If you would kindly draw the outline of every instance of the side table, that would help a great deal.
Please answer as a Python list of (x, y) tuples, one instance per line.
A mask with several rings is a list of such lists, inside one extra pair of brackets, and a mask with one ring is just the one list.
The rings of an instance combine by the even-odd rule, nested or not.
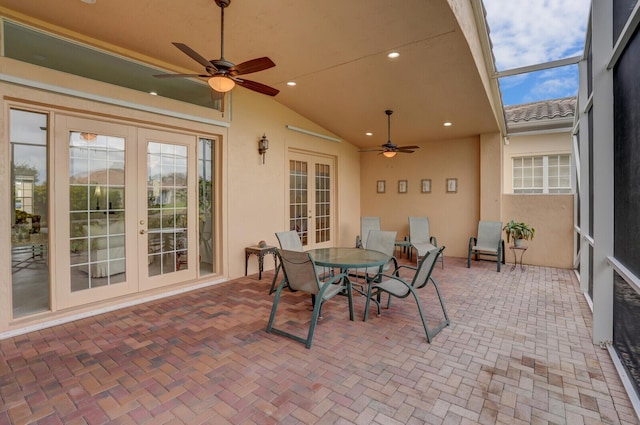
[[(395, 245), (396, 251), (400, 251), (400, 255), (405, 254), (406, 254), (407, 259), (411, 260), (412, 254), (412, 250), (411, 243), (408, 237), (406, 237), (402, 240), (397, 240), (395, 241)], [(400, 256), (397, 257), (400, 258)]]
[[(520, 265), (521, 271), (525, 271), (525, 268), (522, 261), (524, 254), (528, 248), (528, 247), (523, 245), (521, 246), (510, 245), (509, 248), (513, 253), (514, 257), (514, 263), (511, 269), (512, 271), (515, 270), (518, 264)], [(518, 257), (517, 253), (520, 252), (520, 257), (518, 261)]]
[(259, 275), (259, 280), (261, 279), (261, 275), (263, 270), (264, 258), (265, 254), (272, 254), (274, 258), (274, 264), (277, 268), (277, 248), (274, 246), (267, 246), (263, 248), (256, 246), (245, 247), (245, 276), (247, 276), (248, 268), (248, 260), (250, 255), (253, 254), (258, 257)]

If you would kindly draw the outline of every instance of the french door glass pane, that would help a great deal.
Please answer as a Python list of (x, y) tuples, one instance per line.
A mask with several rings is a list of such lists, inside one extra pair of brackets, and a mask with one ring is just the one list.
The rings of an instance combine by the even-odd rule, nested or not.
[(79, 291), (121, 283), (126, 280), (125, 254), (125, 138), (98, 134), (72, 131), (69, 137), (69, 162), (70, 242), (71, 292)]
[(307, 162), (291, 160), (290, 165), (290, 230), (295, 230), (300, 236), (303, 246), (308, 245), (308, 217), (307, 219), (308, 203), (307, 196), (308, 190), (307, 179), (308, 177)]
[(13, 185), (13, 199), (9, 205), (11, 220), (12, 311), (15, 318), (50, 310), (50, 291), (48, 245), (48, 136), (48, 116), (45, 114), (13, 109), (10, 112), (10, 122), (11, 174)]
[(198, 174), (199, 230), (199, 271), (201, 276), (215, 272), (214, 249), (213, 239), (214, 235), (213, 218), (213, 163), (214, 141), (210, 139), (200, 139), (198, 143)]
[(147, 205), (148, 243), (147, 251), (149, 276), (155, 276), (188, 269), (187, 207), (188, 203), (187, 178), (187, 167), (188, 159), (186, 146), (156, 142), (149, 142), (147, 146)]
[(315, 178), (316, 202), (316, 243), (325, 242), (329, 241), (330, 237), (330, 229), (331, 225), (330, 218), (330, 190), (331, 184), (330, 166), (326, 164), (315, 164), (315, 170), (316, 174)]

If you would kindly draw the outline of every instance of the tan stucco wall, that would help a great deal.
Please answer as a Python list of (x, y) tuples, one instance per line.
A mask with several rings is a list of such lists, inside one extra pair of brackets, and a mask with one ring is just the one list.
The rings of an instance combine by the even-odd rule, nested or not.
[(509, 143), (503, 147), (504, 193), (512, 193), (512, 159), (515, 157), (556, 154), (570, 154), (572, 140), (571, 129), (560, 132), (532, 134), (516, 135), (511, 134), (508, 138)]
[[(0, 197), (10, 200), (9, 150), (7, 121), (10, 101), (24, 103), (37, 110), (48, 111), (52, 108), (63, 108), (65, 113), (83, 114), (96, 119), (128, 122), (135, 126), (165, 128), (169, 131), (186, 131), (205, 136), (218, 136), (221, 141), (221, 159), (217, 175), (221, 182), (219, 218), (216, 226), (219, 256), (218, 278), (234, 278), (244, 274), (244, 248), (263, 239), (276, 246), (274, 232), (285, 230), (288, 207), (286, 196), (289, 180), (286, 160), (289, 147), (335, 157), (336, 201), (334, 245), (353, 240), (359, 227), (360, 171), (360, 155), (354, 146), (345, 141), (338, 143), (291, 131), (285, 128), (287, 124), (326, 135), (335, 136), (296, 113), (282, 106), (275, 99), (239, 88), (235, 89), (225, 113), (110, 85), (6, 59), (0, 57), (0, 72), (5, 80), (26, 80), (28, 86), (0, 80), (0, 92), (3, 96), (0, 118)], [(11, 322), (11, 258), (10, 215), (0, 215), (0, 251), (5, 253), (0, 262), (0, 332), (53, 319), (59, 320), (72, 314), (80, 314), (176, 289), (172, 286), (144, 293), (138, 293), (81, 308), (30, 317)], [(258, 150), (258, 140), (265, 133), (271, 143), (263, 166)], [(229, 122), (230, 127), (197, 121), (201, 119)], [(257, 261), (253, 256), (249, 263), (249, 273), (257, 273)], [(168, 112), (163, 114), (137, 109), (136, 105)], [(265, 270), (273, 269), (273, 260), (265, 258)], [(51, 240), (50, 250), (55, 253), (55, 241)], [(198, 282), (188, 282), (178, 287), (187, 287)], [(54, 91), (47, 90), (46, 86), (55, 87)], [(88, 94), (96, 99), (82, 98)], [(270, 283), (263, 278), (265, 287)], [(51, 193), (53, 205), (55, 195)]]
[[(265, 96), (246, 91), (234, 91), (232, 122), (226, 147), (226, 180), (223, 186), (227, 197), (226, 237), (229, 260), (229, 276), (234, 277), (244, 275), (244, 248), (263, 240), (272, 245), (278, 245), (275, 232), (289, 229), (287, 220), (288, 204), (288, 187), (289, 181), (287, 155), (289, 149), (332, 156), (336, 158), (336, 220), (334, 224), (336, 246), (355, 236), (354, 230), (359, 227), (360, 169), (359, 154), (354, 146), (344, 141), (338, 143), (287, 129), (288, 125), (330, 136), (336, 136)], [(258, 140), (265, 133), (270, 142), (264, 165), (258, 151)], [(257, 263), (253, 257), (249, 263), (249, 273), (257, 273)], [(268, 257), (265, 261), (265, 270), (273, 269), (273, 262)]]
[[(469, 238), (476, 233), (479, 218), (480, 166), (480, 144), (479, 137), (466, 138), (417, 144), (421, 147), (411, 154), (399, 154), (390, 159), (375, 153), (361, 153), (361, 210), (363, 216), (380, 216), (383, 230), (397, 231), (399, 240), (408, 234), (408, 216), (429, 216), (432, 236), (437, 237), (439, 245), (446, 245), (445, 256), (466, 257)], [(446, 193), (445, 183), (447, 178), (458, 178), (458, 193)], [(427, 194), (420, 193), (420, 184), (422, 179), (432, 179), (432, 192)], [(386, 180), (386, 194), (376, 194), (376, 180)], [(408, 180), (408, 193), (398, 194), (398, 183), (400, 179)], [(355, 244), (355, 236), (359, 233), (359, 229), (353, 233), (351, 242)]]
[(502, 162), (502, 140), (499, 134), (495, 133), (493, 134), (481, 134), (480, 140), (480, 220), (484, 220), (495, 221), (499, 220), (500, 214), (502, 172), (501, 168)]
[[(529, 247), (523, 258), (524, 264), (529, 264), (569, 269), (573, 267), (573, 215), (574, 195), (522, 195), (504, 194), (502, 204), (502, 215), (504, 224), (512, 219), (518, 222), (525, 222), (536, 229), (534, 239), (524, 243)], [(508, 262), (513, 262), (513, 257), (511, 252), (507, 247), (506, 252)]]

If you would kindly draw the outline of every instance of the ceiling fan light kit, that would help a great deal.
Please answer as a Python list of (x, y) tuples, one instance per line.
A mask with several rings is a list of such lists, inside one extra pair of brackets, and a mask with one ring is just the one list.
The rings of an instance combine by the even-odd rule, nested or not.
[(403, 153), (413, 153), (415, 149), (419, 149), (419, 146), (398, 146), (391, 142), (390, 133), (390, 118), (393, 113), (393, 110), (386, 110), (385, 113), (388, 118), (388, 142), (380, 146), (383, 149), (372, 149), (360, 150), (360, 152), (371, 152), (375, 151), (379, 152), (386, 157), (391, 158), (395, 156), (398, 152)]
[(275, 66), (275, 64), (269, 57), (262, 57), (243, 62), (237, 65), (229, 61), (224, 58), (224, 9), (230, 5), (231, 0), (215, 0), (216, 5), (220, 7), (221, 11), (221, 39), (220, 58), (216, 60), (208, 60), (185, 44), (181, 43), (173, 42), (176, 47), (188, 56), (203, 66), (206, 73), (200, 74), (159, 74), (154, 76), (158, 78), (207, 78), (209, 86), (217, 93), (225, 93), (233, 89), (236, 84), (259, 93), (274, 96), (278, 94), (279, 90), (261, 83), (237, 77), (241, 75), (253, 73), (265, 70)]
[(214, 76), (208, 79), (208, 83), (211, 88), (216, 91), (221, 93), (225, 93), (233, 89), (236, 83), (231, 79), (227, 77), (223, 76)]

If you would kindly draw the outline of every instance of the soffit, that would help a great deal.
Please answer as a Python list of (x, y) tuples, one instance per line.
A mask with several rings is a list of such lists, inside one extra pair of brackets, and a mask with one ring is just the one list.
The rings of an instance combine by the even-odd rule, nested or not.
[[(267, 55), (276, 63), (276, 67), (246, 77), (282, 90), (275, 100), (317, 123), (338, 136), (361, 147), (370, 147), (387, 142), (385, 109), (393, 109), (392, 140), (399, 145), (470, 136), (498, 130), (488, 99), (465, 39), (446, 1), (404, 0), (396, 3), (386, 0), (312, 1), (290, 0), (234, 0), (225, 11), (225, 58), (236, 63)], [(78, 0), (58, 0), (54, 2), (26, 2), (22, 0), (2, 0), (3, 12), (14, 19), (21, 20), (113, 50), (114, 45), (122, 48), (118, 53), (172, 71), (201, 73), (200, 66), (170, 44), (174, 41), (185, 43), (209, 59), (220, 57), (220, 11), (213, 0), (193, 0), (187, 3), (170, 0), (99, 0), (91, 6)], [(389, 60), (385, 54), (393, 49), (402, 54), (398, 60)], [(298, 85), (292, 88), (285, 86), (291, 79)], [(445, 121), (454, 122), (451, 128), (442, 127)], [(365, 137), (364, 131), (374, 131), (374, 137)], [(159, 81), (150, 76), (150, 82)]]

